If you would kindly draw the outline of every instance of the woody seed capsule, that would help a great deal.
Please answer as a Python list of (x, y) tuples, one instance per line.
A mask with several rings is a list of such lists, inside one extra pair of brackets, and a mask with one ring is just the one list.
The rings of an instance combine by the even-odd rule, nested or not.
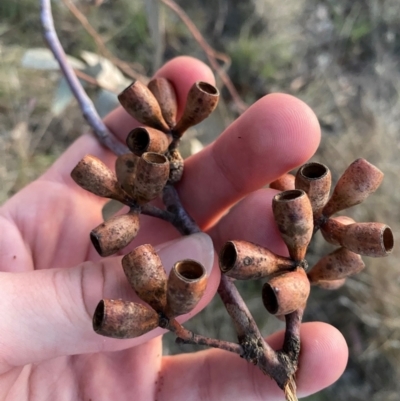
[(123, 257), (122, 262), (123, 269), (128, 280), (132, 287), (140, 298), (147, 303), (158, 312), (165, 312), (166, 300), (167, 277), (158, 254), (150, 244), (146, 244), (138, 247), (128, 254)]
[(141, 123), (165, 132), (169, 132), (169, 128), (162, 115), (160, 107), (156, 99), (150, 90), (145, 85), (138, 81), (135, 81), (117, 96), (121, 104), (128, 113)]
[(283, 239), (288, 248), (291, 258), (296, 261), (300, 261), (304, 259), (308, 245), (311, 239), (313, 230), (313, 220), (311, 204), (305, 192), (300, 190), (283, 191), (273, 198), (273, 211), (276, 223)]
[(161, 77), (159, 78), (154, 78), (148, 83), (148, 87), (158, 101), (163, 117), (166, 122), (170, 128), (174, 127), (176, 123), (177, 107), (177, 101), (175, 91), (171, 83), (166, 79)]
[(166, 315), (171, 318), (191, 312), (201, 299), (205, 291), (207, 283), (207, 277), (205, 269), (201, 264), (193, 260), (186, 259), (176, 263), (170, 273), (167, 285), (167, 306)]
[(96, 333), (108, 337), (124, 339), (137, 337), (150, 331), (157, 327), (159, 322), (159, 317), (157, 313), (148, 306), (121, 300), (103, 299), (96, 308), (93, 318), (93, 328)]
[(306, 274), (303, 268), (298, 268), (294, 271), (285, 273), (275, 276), (263, 285), (262, 297), (265, 308), (273, 315), (286, 315), (293, 312), (298, 309), (304, 307), (308, 298), (310, 290), (310, 284)]
[(174, 134), (180, 138), (187, 129), (201, 122), (211, 114), (217, 106), (219, 98), (219, 92), (216, 87), (206, 82), (198, 81), (190, 89), (183, 114), (181, 118), (173, 129)]
[(276, 255), (270, 251), (258, 245), (245, 241), (228, 241), (223, 247), (220, 252), (219, 259), (219, 265), (222, 273), (230, 277), (240, 280), (257, 279), (268, 276), (283, 270), (293, 269), (296, 265), (291, 259)]

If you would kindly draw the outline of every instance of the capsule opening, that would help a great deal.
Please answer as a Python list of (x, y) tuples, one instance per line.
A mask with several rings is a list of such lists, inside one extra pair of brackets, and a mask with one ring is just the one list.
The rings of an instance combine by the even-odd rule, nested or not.
[(92, 231), (90, 234), (90, 238), (93, 245), (100, 256), (104, 256), (104, 254), (102, 248), (100, 239), (98, 235), (95, 231)]
[(383, 241), (383, 245), (385, 249), (386, 253), (387, 251), (388, 253), (392, 251), (394, 244), (394, 239), (392, 231), (390, 228), (391, 227), (386, 227), (383, 232), (383, 237), (382, 235)]
[(103, 300), (101, 300), (97, 306), (94, 313), (93, 318), (93, 329), (97, 332), (101, 329), (104, 321), (105, 313), (105, 304)]
[(131, 86), (132, 88), (135, 84), (137, 80), (135, 78), (132, 83), (125, 88), (118, 96), (118, 98), (123, 95), (123, 94), (131, 89)]
[(147, 152), (142, 155), (142, 157), (146, 162), (154, 164), (163, 164), (167, 162), (168, 161), (166, 157), (163, 155), (151, 152)]
[(290, 190), (282, 192), (276, 195), (275, 198), (276, 201), (290, 201), (298, 198), (304, 195), (305, 193), (304, 191), (295, 189), (297, 190)]
[(309, 163), (303, 166), (300, 171), (300, 174), (304, 177), (311, 180), (319, 179), (323, 177), (327, 174), (328, 174), (328, 169), (325, 165), (318, 163), (316, 163), (312, 162), (314, 163)]
[(218, 89), (214, 86), (208, 83), (201, 81), (197, 83), (198, 88), (210, 95), (217, 95), (219, 94)]
[(150, 143), (150, 137), (148, 131), (144, 128), (137, 128), (133, 130), (129, 133), (129, 134), (126, 141), (127, 145), (132, 152), (136, 154), (141, 154), (145, 152), (148, 148)]
[(184, 279), (190, 281), (194, 281), (200, 279), (204, 274), (205, 276), (205, 270), (203, 266), (199, 263), (193, 260), (184, 260), (176, 263), (174, 268), (175, 268), (176, 273)]
[(278, 301), (275, 292), (273, 288), (269, 283), (265, 283), (262, 290), (262, 297), (263, 303), (268, 312), (272, 314), (276, 314), (278, 310)]
[(220, 268), (222, 272), (226, 272), (232, 269), (235, 264), (237, 260), (237, 251), (235, 245), (231, 242), (227, 242), (223, 247), (220, 253)]

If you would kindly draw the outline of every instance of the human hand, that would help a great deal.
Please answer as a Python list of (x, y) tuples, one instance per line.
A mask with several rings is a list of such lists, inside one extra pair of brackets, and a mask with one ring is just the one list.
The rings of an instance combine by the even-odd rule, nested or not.
[[(216, 349), (162, 358), (160, 329), (131, 340), (119, 340), (102, 337), (93, 332), (91, 318), (98, 301), (103, 298), (136, 299), (122, 272), (120, 257), (100, 258), (89, 241), (89, 232), (102, 221), (101, 210), (106, 201), (79, 188), (70, 177), (70, 172), (84, 155), (91, 154), (113, 167), (115, 157), (90, 135), (84, 135), (75, 142), (46, 173), (9, 200), (0, 210), (1, 237), (0, 242), (0, 313), (0, 400), (126, 400), (178, 400), (283, 399), (283, 394), (274, 382), (236, 355)], [(275, 226), (270, 205), (275, 191), (259, 188), (307, 161), (317, 148), (320, 134), (317, 119), (307, 106), (293, 97), (276, 94), (261, 99), (228, 128), (215, 142), (185, 162), (185, 174), (177, 187), (184, 206), (202, 228), (210, 235), (217, 250), (229, 239), (243, 239), (260, 244), (281, 255), (286, 251)], [(330, 384), (341, 375), (347, 360), (347, 349), (343, 337), (336, 329), (321, 323), (307, 323), (302, 326), (302, 350), (297, 378), (299, 396), (310, 394)], [(219, 270), (213, 256), (213, 246), (208, 236), (200, 234), (180, 239), (175, 229), (165, 222), (141, 215), (141, 229), (132, 246), (148, 243), (156, 245), (167, 270), (177, 259), (190, 258), (200, 261), (211, 274), (206, 294), (191, 315), (198, 313), (214, 296), (219, 280)], [(157, 74), (170, 80), (176, 89), (181, 112), (188, 90), (194, 81), (200, 80), (215, 83), (211, 71), (199, 61), (182, 56), (167, 63)], [(122, 141), (137, 123), (121, 109), (117, 109), (106, 118), (107, 126)], [(283, 333), (276, 333), (267, 340), (275, 348), (281, 347)]]

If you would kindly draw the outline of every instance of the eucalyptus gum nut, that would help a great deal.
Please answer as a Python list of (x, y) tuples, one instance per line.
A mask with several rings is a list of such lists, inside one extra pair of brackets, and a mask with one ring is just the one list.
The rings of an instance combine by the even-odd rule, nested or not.
[(91, 231), (90, 236), (93, 245), (98, 253), (103, 257), (109, 256), (114, 254), (129, 244), (136, 236), (139, 230), (140, 225), (139, 218), (139, 214), (136, 212), (131, 212), (127, 214), (114, 216), (112, 218), (101, 224)]
[(134, 338), (144, 334), (158, 327), (159, 321), (159, 317), (157, 313), (148, 306), (127, 301), (107, 299), (103, 299), (98, 304), (94, 313), (92, 324), (95, 332), (101, 335), (113, 338), (125, 339), (130, 338)]
[(310, 290), (310, 283), (303, 268), (297, 268), (297, 270), (277, 275), (264, 284), (262, 291), (262, 298), (264, 306), (271, 314), (280, 316), (289, 314), (300, 308), (304, 307), (308, 298)]
[(323, 289), (330, 290), (335, 290), (341, 287), (345, 284), (346, 280), (346, 278), (342, 278), (344, 279), (333, 280), (325, 281), (321, 280), (316, 282), (311, 283), (313, 287), (314, 286), (317, 286)]
[(201, 299), (205, 291), (208, 279), (205, 268), (199, 263), (193, 260), (187, 259), (177, 262), (174, 266), (169, 275), (167, 285), (167, 302), (166, 315), (170, 318), (188, 313), (192, 311)]
[(301, 190), (291, 190), (278, 193), (273, 199), (273, 205), (272, 203), (274, 217), (283, 240), (287, 246), (289, 251), (290, 257), (296, 261), (304, 260), (308, 245), (311, 239), (313, 231), (313, 216), (310, 202), (305, 192)]
[(346, 230), (346, 226), (350, 224), (354, 224), (356, 222), (352, 218), (345, 216), (339, 216), (327, 219), (320, 227), (321, 232), (325, 240), (331, 244), (338, 246), (341, 246), (342, 239)]
[(138, 161), (140, 158), (132, 153), (129, 153), (118, 156), (115, 163), (115, 170), (118, 183), (125, 192), (131, 196), (133, 195), (133, 189), (135, 181), (135, 168)]
[(276, 180), (270, 183), (269, 187), (280, 191), (294, 190), (295, 188), (295, 178), (291, 173), (290, 175), (289, 173), (282, 176)]
[(295, 178), (295, 187), (304, 191), (310, 200), (313, 212), (314, 219), (318, 218), (329, 198), (331, 183), (331, 173), (328, 167), (322, 164), (314, 162), (310, 162), (300, 167)]
[(219, 96), (219, 92), (216, 87), (206, 82), (198, 81), (193, 85), (189, 91), (184, 111), (182, 116), (174, 128), (173, 131), (176, 136), (181, 137), (187, 129), (199, 123), (208, 117), (214, 110), (218, 104)]
[(222, 273), (232, 278), (240, 280), (257, 279), (269, 276), (280, 271), (292, 269), (295, 267), (295, 263), (290, 259), (277, 255), (262, 247), (247, 241), (228, 241), (223, 247), (220, 252), (219, 259), (219, 265)]
[(169, 146), (172, 141), (172, 136), (156, 129), (144, 127), (139, 127), (132, 130), (127, 136), (126, 143), (128, 147), (135, 155), (140, 156), (146, 152), (151, 152), (163, 154), (167, 151)]
[(361, 256), (345, 248), (340, 248), (319, 260), (315, 266), (311, 270), (308, 274), (308, 277), (311, 283), (321, 281), (342, 279), (360, 272), (365, 266)]
[(165, 312), (166, 300), (167, 278), (165, 271), (160, 258), (154, 249), (149, 243), (138, 247), (123, 257), (122, 264), (124, 272), (130, 284), (140, 298), (147, 303), (158, 312)]
[(160, 77), (152, 79), (148, 84), (148, 87), (153, 94), (157, 100), (161, 110), (164, 119), (170, 128), (172, 128), (176, 125), (177, 105), (177, 101), (175, 91), (171, 83), (165, 78)]
[(347, 229), (344, 236), (342, 245), (356, 253), (367, 256), (374, 257), (381, 257), (389, 255), (392, 252), (394, 244), (394, 240), (392, 231), (390, 227), (381, 223), (355, 223), (347, 226)]
[(136, 166), (135, 184), (133, 190), (133, 198), (140, 204), (144, 204), (156, 198), (162, 191), (169, 177), (170, 168), (168, 160), (165, 156), (156, 153), (146, 152), (140, 158)]
[(119, 101), (125, 110), (134, 118), (141, 123), (165, 132), (169, 132), (169, 128), (163, 117), (159, 104), (154, 96), (147, 86), (136, 80), (129, 86), (121, 92), (118, 96)]
[(340, 178), (335, 187), (331, 197), (323, 209), (322, 214), (327, 217), (329, 217), (337, 212), (358, 204), (364, 200), (379, 187), (383, 179), (383, 173), (376, 167), (364, 159), (361, 158), (356, 160), (348, 167)]
[(118, 184), (116, 176), (102, 161), (95, 157), (87, 154), (77, 165), (72, 171), (71, 174), (72, 179), (81, 187), (97, 196), (109, 198), (120, 201), (122, 203), (126, 203), (128, 200), (127, 194), (122, 190)]
[(386, 256), (392, 252), (394, 244), (394, 239), (392, 231), (390, 227), (381, 223), (360, 223), (344, 224), (336, 219), (328, 219), (321, 227), (321, 231), (325, 239), (332, 244), (342, 246), (358, 254), (373, 257), (381, 257)]

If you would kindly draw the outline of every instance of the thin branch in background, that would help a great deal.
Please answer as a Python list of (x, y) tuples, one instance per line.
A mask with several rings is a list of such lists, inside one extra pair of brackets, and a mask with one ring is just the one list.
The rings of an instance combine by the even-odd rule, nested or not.
[(132, 79), (139, 80), (144, 83), (148, 83), (149, 78), (132, 69), (129, 64), (116, 57), (109, 51), (100, 35), (97, 32), (90, 23), (86, 17), (75, 5), (72, 1), (68, 0), (63, 0), (63, 2), (69, 10), (74, 16), (81, 24), (86, 31), (93, 39), (98, 47), (101, 54), (112, 62), (116, 66), (125, 74)]
[(204, 51), (205, 52), (211, 66), (214, 69), (229, 92), (236, 106), (237, 110), (241, 113), (245, 111), (249, 106), (242, 100), (240, 96), (225, 70), (220, 67), (217, 60), (221, 60), (226, 64), (230, 64), (230, 58), (225, 54), (216, 51), (208, 44), (201, 33), (190, 18), (181, 7), (172, 0), (159, 0), (164, 4), (174, 11), (186, 26), (194, 38)]
[(75, 73), (73, 69), (67, 61), (66, 55), (55, 30), (52, 14), (50, 0), (40, 0), (41, 10), (41, 21), (43, 28), (44, 37), (59, 64), (61, 70), (67, 81), (72, 92), (78, 103), (84, 117), (101, 143), (119, 155), (129, 152), (126, 146), (119, 142), (104, 124), (97, 112), (91, 100), (86, 93)]
[(112, 93), (118, 94), (119, 92), (114, 88), (103, 83), (101, 83), (95, 78), (77, 69), (74, 69), (74, 71), (78, 78), (79, 78), (90, 84), (108, 91)]

